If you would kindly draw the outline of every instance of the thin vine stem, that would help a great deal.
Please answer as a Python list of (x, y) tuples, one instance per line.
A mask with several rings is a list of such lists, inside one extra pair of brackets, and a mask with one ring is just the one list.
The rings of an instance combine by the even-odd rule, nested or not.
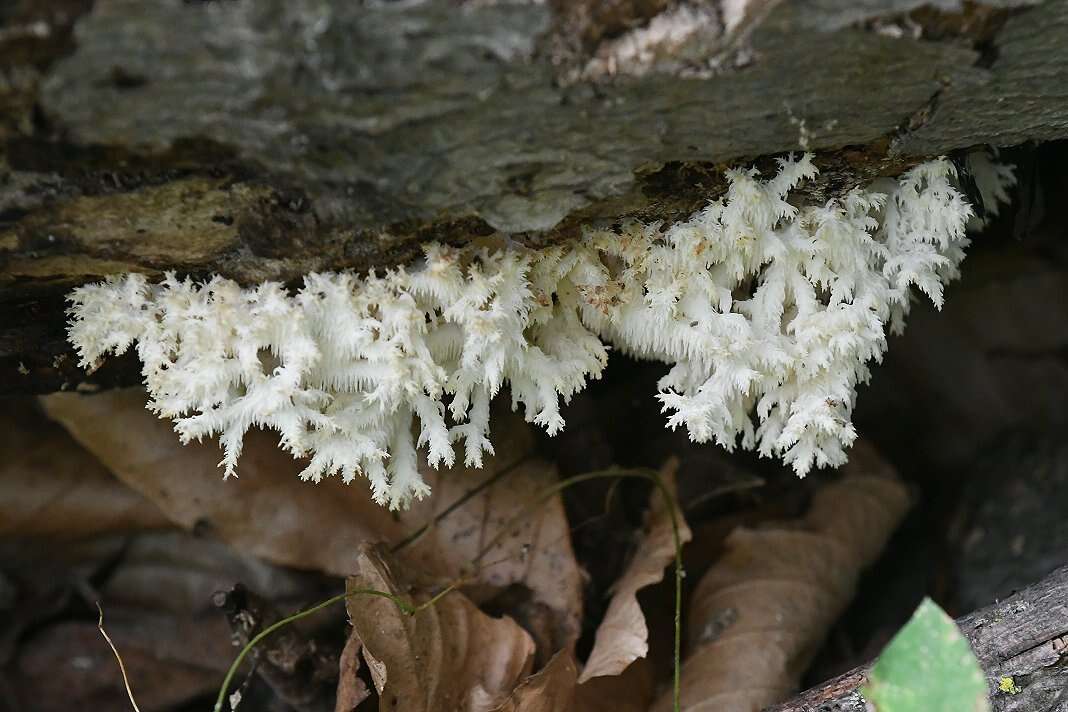
[[(652, 481), (662, 495), (671, 518), (675, 550), (675, 601), (673, 667), (673, 711), (680, 712), (681, 640), (681, 593), (684, 574), (681, 557), (682, 544), (679, 532), (678, 515), (672, 494), (657, 471), (650, 468), (610, 468), (566, 478), (548, 487), (504, 527), (479, 551), (474, 560), (477, 564), (476, 572), (487, 566), (480, 563), (483, 556), (499, 543), (501, 539), (544, 503), (568, 487), (595, 479), (612, 478), (638, 478)], [(273, 623), (248, 641), (229, 668), (220, 688), (213, 712), (222, 712), (228, 689), (241, 664), (254, 647), (276, 630), (339, 602), (358, 595), (378, 596), (393, 601), (405, 615), (412, 616), (436, 604), (440, 599), (460, 586), (469, 577), (465, 576), (451, 583), (424, 603), (414, 606), (398, 596), (374, 589), (359, 588), (329, 598), (309, 608)], [(450, 508), (446, 514), (454, 510)]]
[(221, 712), (226, 701), (226, 696), (233, 678), (245, 658), (257, 644), (275, 631), (287, 625), (317, 612), (352, 596), (364, 594), (382, 597), (390, 599), (403, 611), (407, 613), (413, 608), (402, 599), (389, 593), (372, 589), (356, 589), (332, 597), (300, 612), (280, 620), (267, 627), (247, 642), (229, 668), (220, 688), (214, 707), (212, 712)]
[(433, 527), (464, 504), (486, 489), (512, 474), (525, 461), (520, 459), (497, 472), (466, 492), (427, 522), (389, 549), (391, 554), (395, 554), (408, 546), (417, 542)]

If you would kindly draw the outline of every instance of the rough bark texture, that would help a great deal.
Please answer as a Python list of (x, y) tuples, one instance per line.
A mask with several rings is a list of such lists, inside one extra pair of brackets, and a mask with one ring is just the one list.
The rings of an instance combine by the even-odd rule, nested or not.
[(816, 151), (823, 176), (810, 192), (822, 199), (876, 175), (896, 173), (922, 158), (981, 144), (1006, 145), (1068, 137), (1068, 6), (1061, 2), (917, 0), (702, 1), (640, 0), (565, 3), (491, 2), (354, 3), (337, 1), (17, 0), (0, 11), (0, 392), (35, 392), (136, 382), (138, 372), (129, 358), (86, 378), (64, 340), (63, 296), (70, 286), (114, 272), (221, 274), (246, 282), (274, 279), (292, 283), (309, 270), (383, 268), (417, 258), (421, 241), (461, 242), (496, 231), (531, 245), (577, 238), (582, 224), (628, 217), (671, 220), (686, 215), (723, 188), (722, 167), (800, 148)]
[[(991, 707), (994, 712), (1063, 712), (1068, 709), (1068, 565), (1051, 573), (1048, 577), (1006, 599), (963, 617), (956, 622), (969, 640), (986, 674), (989, 686)], [(857, 690), (864, 683), (868, 668), (864, 665), (803, 693), (791, 701), (769, 708), (765, 712), (865, 712), (865, 702)]]

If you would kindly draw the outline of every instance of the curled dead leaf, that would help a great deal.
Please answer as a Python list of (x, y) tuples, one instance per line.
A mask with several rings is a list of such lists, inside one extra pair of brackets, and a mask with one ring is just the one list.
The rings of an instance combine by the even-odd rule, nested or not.
[[(841, 478), (818, 490), (805, 517), (762, 529), (737, 528), (727, 537), (724, 553), (702, 577), (691, 599), (687, 628), (690, 650), (682, 669), (681, 710), (715, 709), (719, 712), (755, 712), (790, 695), (830, 627), (851, 600), (860, 571), (875, 560), (909, 507), (909, 495), (890, 467), (866, 443), (857, 442)], [(664, 694), (653, 708), (657, 712), (671, 710), (671, 694)]]
[(689, 541), (692, 535), (676, 499), (675, 474), (679, 463), (673, 458), (660, 471), (661, 480), (671, 495), (671, 501), (666, 503), (660, 488), (653, 488), (650, 495), (650, 505), (646, 515), (645, 532), (634, 554), (621, 577), (613, 586), (613, 595), (606, 614), (597, 631), (593, 649), (578, 680), (583, 683), (597, 677), (619, 675), (634, 661), (645, 656), (648, 651), (648, 627), (637, 598), (638, 591), (663, 579), (664, 569), (675, 560), (676, 546), (672, 515), (672, 508), (676, 514), (680, 546)]
[(510, 694), (503, 704), (493, 709), (493, 712), (574, 712), (575, 697), (578, 669), (574, 656), (569, 650), (565, 649), (558, 652), (542, 670), (528, 678)]
[(372, 694), (362, 679), (358, 676), (362, 646), (362, 642), (357, 633), (352, 630), (345, 645), (339, 660), (339, 676), (335, 706), (335, 712), (352, 712)]
[[(354, 595), (348, 599), (347, 605), (354, 633), (362, 643), (362, 652), (379, 695), (379, 709), (412, 712), (486, 712), (501, 702), (531, 672), (535, 645), (530, 636), (509, 617), (493, 618), (482, 612), (460, 591), (452, 591), (410, 616), (391, 599), (376, 596)], [(407, 590), (394, 574), (402, 568), (391, 566), (384, 554), (370, 546), (362, 546), (357, 556), (354, 575), (348, 579), (349, 591), (361, 588), (387, 592), (416, 607), (433, 597), (426, 590)]]
[(574, 712), (647, 712), (654, 699), (655, 680), (653, 673), (653, 667), (646, 657), (632, 662), (618, 675), (595, 677), (577, 686)]

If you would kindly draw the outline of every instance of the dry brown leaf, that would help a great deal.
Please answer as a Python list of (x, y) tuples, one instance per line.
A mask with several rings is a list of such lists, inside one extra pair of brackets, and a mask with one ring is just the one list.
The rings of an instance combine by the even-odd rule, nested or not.
[(401, 529), (385, 509), (372, 503), (363, 486), (346, 487), (336, 478), (317, 485), (303, 484), (296, 478), (301, 466), (276, 446), (277, 440), (261, 430), (248, 433), (238, 478), (223, 479), (217, 465), (221, 455), (214, 441), (182, 446), (169, 425), (145, 410), (145, 394), (139, 388), (85, 396), (77, 394), (55, 394), (40, 399), (49, 415), (63, 424), (79, 442), (98, 457), (120, 479), (155, 502), (171, 520), (186, 528), (212, 532), (238, 549), (278, 563), (321, 570), (342, 576), (350, 571), (354, 549), (363, 541), (399, 535)]
[(655, 680), (652, 667), (647, 658), (634, 661), (619, 675), (594, 678), (577, 686), (574, 712), (647, 712), (654, 699)]
[[(347, 605), (354, 632), (362, 642), (363, 653), (379, 696), (379, 709), (412, 712), (483, 712), (496, 706), (531, 672), (535, 645), (530, 636), (509, 617), (493, 618), (483, 613), (460, 592), (454, 590), (414, 615), (405, 614), (391, 599), (367, 595), (349, 597)], [(349, 590), (366, 588), (401, 596), (408, 603), (417, 605), (432, 597), (426, 592), (407, 593), (393, 572), (404, 569), (389, 564), (385, 556), (372, 546), (360, 548), (355, 564), (355, 574), (348, 579)]]
[[(619, 675), (630, 663), (648, 654), (648, 630), (646, 620), (637, 599), (638, 590), (663, 580), (664, 569), (674, 561), (676, 553), (674, 532), (671, 511), (659, 488), (653, 488), (650, 495), (650, 507), (646, 515), (645, 533), (623, 575), (613, 586), (613, 595), (606, 614), (597, 630), (594, 646), (578, 681), (583, 683), (597, 677)], [(671, 494), (671, 506), (675, 510), (678, 523), (679, 543), (683, 544), (691, 540), (691, 532), (681, 513), (676, 497), (675, 475), (678, 467), (678, 460), (673, 458), (661, 469), (660, 477)]]
[(0, 449), (5, 455), (0, 465), (0, 537), (9, 540), (15, 538), (46, 538), (54, 540), (79, 540), (105, 533), (168, 526), (168, 521), (154, 504), (118, 480), (95, 458), (59, 427), (47, 420), (37, 409), (34, 401), (15, 401), (14, 406), (0, 416)]
[[(873, 562), (909, 507), (908, 493), (889, 467), (867, 444), (857, 442), (840, 479), (818, 490), (806, 516), (771, 528), (734, 530), (727, 538), (723, 555), (700, 580), (691, 600), (687, 628), (690, 650), (682, 670), (681, 708), (685, 711), (754, 712), (789, 696), (797, 687), (801, 676), (831, 626), (851, 600), (860, 571)], [(669, 692), (660, 698), (653, 710), (660, 712), (672, 709)]]
[(576, 688), (578, 671), (576, 662), (570, 650), (564, 649), (555, 654), (546, 666), (536, 674), (526, 679), (520, 686), (516, 688), (504, 703), (493, 709), (493, 712), (578, 712), (575, 707)]
[[(463, 590), (475, 602), (481, 604), (503, 591), (520, 583), (525, 589), (504, 607), (535, 635), (541, 660), (546, 660), (559, 649), (570, 646), (578, 636), (581, 625), (583, 576), (572, 549), (570, 528), (561, 498), (557, 495), (544, 500), (543, 493), (558, 481), (555, 467), (538, 459), (524, 459), (510, 466), (497, 483), (441, 518), (425, 535), (397, 553), (404, 564), (445, 581), (462, 574), (475, 580)], [(480, 483), (497, 476), (491, 468), (484, 473), (464, 470), (429, 477), (435, 492), (402, 515), (404, 523), (431, 522)]]
[[(144, 410), (145, 393), (135, 389), (89, 396), (58, 394), (41, 399), (50, 415), (60, 422), (122, 480), (158, 504), (170, 519), (187, 528), (207, 529), (237, 548), (275, 562), (340, 575), (351, 573), (353, 553), (364, 542), (398, 543), (412, 539), (397, 555), (428, 578), (450, 581), (471, 572), (464, 592), (480, 603), (517, 584), (531, 592), (522, 605), (533, 629), (538, 631), (544, 657), (576, 639), (581, 616), (582, 577), (571, 546), (568, 523), (559, 497), (554, 497), (528, 512), (540, 492), (556, 481), (556, 468), (530, 457), (534, 441), (522, 419), (513, 416), (496, 419), (497, 456), (488, 459), (484, 470), (424, 470), (434, 493), (404, 512), (392, 513), (372, 501), (368, 487), (361, 480), (345, 486), (337, 477), (315, 484), (301, 482), (296, 476), (302, 465), (278, 449), (275, 438), (260, 430), (248, 433), (237, 478), (222, 480), (217, 464), (221, 454), (213, 441), (181, 446), (168, 424)], [(474, 566), (479, 552), (525, 511), (528, 515), (481, 558), (481, 567)], [(474, 489), (475, 494), (434, 525), (435, 518)], [(411, 538), (429, 523), (422, 535)]]
[(362, 642), (356, 632), (352, 631), (345, 645), (339, 660), (339, 676), (335, 708), (335, 712), (353, 712), (371, 693), (364, 682), (358, 675), (362, 646)]
[(646, 712), (653, 698), (654, 680), (650, 666), (643, 659), (631, 664), (619, 675), (599, 677), (578, 685), (578, 668), (572, 652), (566, 649), (558, 652), (540, 672), (527, 678), (494, 712)]

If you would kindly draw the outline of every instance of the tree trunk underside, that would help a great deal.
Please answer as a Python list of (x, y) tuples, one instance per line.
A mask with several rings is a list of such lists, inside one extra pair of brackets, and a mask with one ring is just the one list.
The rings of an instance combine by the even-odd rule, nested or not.
[(139, 381), (134, 359), (119, 359), (88, 377), (65, 342), (64, 295), (72, 286), (118, 272), (221, 274), (247, 284), (269, 279), (295, 284), (309, 270), (378, 269), (410, 261), (430, 239), (457, 244), (498, 231), (531, 246), (579, 238), (582, 225), (628, 218), (675, 221), (724, 190), (723, 168), (750, 160), (770, 170), (768, 156), (801, 150), (815, 151), (822, 174), (806, 191), (819, 202), (876, 176), (898, 173), (921, 159), (984, 144), (1004, 147), (1068, 137), (1068, 3), (1001, 0), (955, 6), (951, 0), (924, 5), (913, 0), (749, 1), (741, 18), (728, 12), (738, 3), (619, 2), (444, 2), (361, 4), (337, 1), (187, 2), (164, 0), (18, 0), (0, 17), (0, 393), (88, 390)]

